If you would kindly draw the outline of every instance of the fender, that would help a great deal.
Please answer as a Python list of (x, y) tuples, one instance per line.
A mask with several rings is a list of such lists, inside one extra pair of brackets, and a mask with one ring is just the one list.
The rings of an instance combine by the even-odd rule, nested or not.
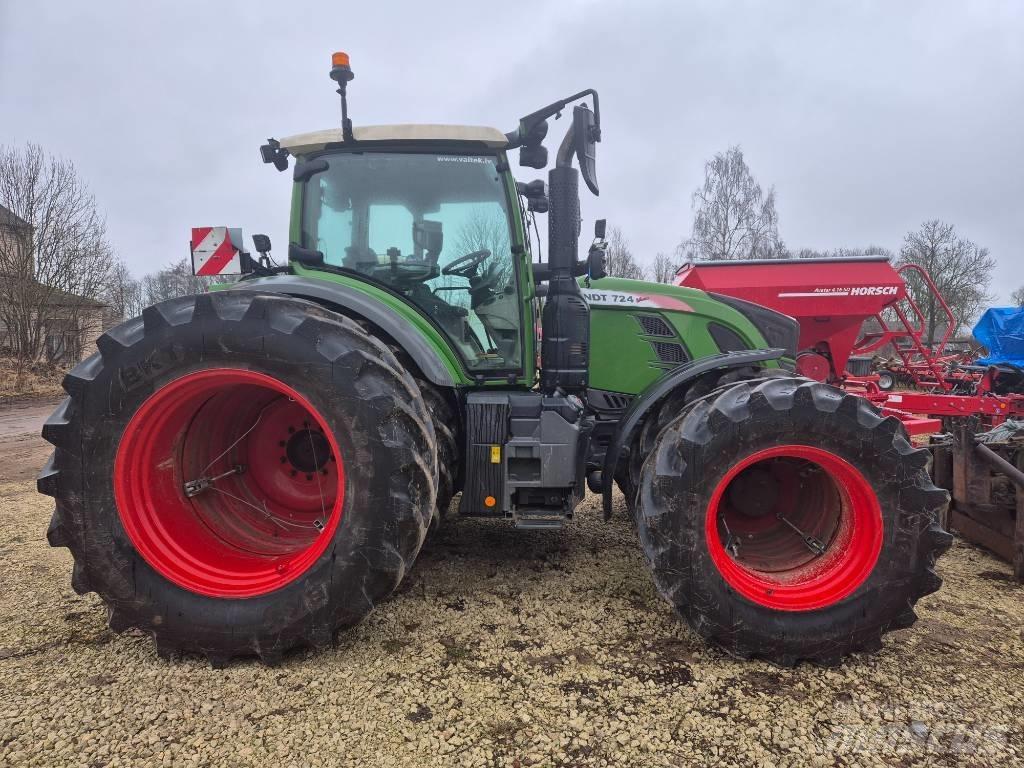
[(332, 305), (348, 310), (378, 327), (392, 338), (416, 364), (427, 380), (440, 387), (453, 387), (456, 383), (444, 361), (430, 345), (423, 343), (423, 339), (413, 326), (401, 319), (384, 304), (363, 292), (342, 284), (292, 275), (277, 275), (269, 278), (244, 279), (233, 284), (227, 289), (254, 290), (278, 293), (309, 300), (322, 305)]
[(786, 354), (786, 350), (779, 348), (757, 350), (747, 350), (723, 353), (704, 357), (677, 367), (655, 382), (634, 399), (619, 422), (614, 436), (608, 448), (602, 473), (603, 491), (602, 505), (605, 521), (611, 517), (612, 485), (616, 468), (624, 446), (629, 444), (647, 412), (678, 387), (686, 384), (711, 371), (738, 368), (781, 358)]

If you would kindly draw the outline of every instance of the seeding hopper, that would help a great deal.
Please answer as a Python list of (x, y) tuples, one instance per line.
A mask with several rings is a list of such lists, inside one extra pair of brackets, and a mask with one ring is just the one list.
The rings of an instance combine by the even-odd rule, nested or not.
[[(779, 311), (796, 319), (800, 326), (797, 371), (806, 377), (837, 384), (868, 371), (847, 371), (851, 357), (871, 354), (891, 343), (907, 364), (923, 364), (940, 376), (937, 359), (955, 325), (952, 313), (926, 272), (913, 263), (894, 268), (885, 255), (850, 258), (775, 259), (740, 261), (714, 261), (687, 263), (678, 271), (675, 283), (741, 299)], [(945, 328), (943, 336), (931, 349), (923, 341), (928, 326), (925, 316), (908, 292), (905, 277), (914, 272), (935, 295)], [(874, 329), (865, 330), (865, 322), (874, 320)]]
[[(752, 302), (793, 317), (800, 325), (796, 364), (799, 374), (844, 387), (868, 398), (888, 414), (899, 417), (912, 435), (938, 431), (941, 417), (980, 416), (985, 423), (994, 424), (1024, 415), (1024, 395), (999, 393), (994, 383), (1001, 372), (994, 366), (967, 368), (951, 364), (957, 356), (946, 354), (945, 347), (958, 323), (928, 272), (914, 263), (894, 267), (884, 255), (867, 257), (695, 262), (684, 264), (677, 273), (676, 284), (705, 290), (726, 301), (730, 298)], [(888, 345), (899, 359), (899, 368), (920, 392), (882, 392), (878, 375), (857, 366), (858, 358), (875, 354)], [(908, 279), (930, 291), (929, 310), (938, 314), (939, 339), (928, 339), (929, 319), (908, 290)]]

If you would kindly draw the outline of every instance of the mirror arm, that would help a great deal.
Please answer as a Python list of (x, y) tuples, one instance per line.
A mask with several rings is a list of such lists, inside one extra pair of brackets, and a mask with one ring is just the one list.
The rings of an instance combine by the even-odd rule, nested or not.
[(506, 149), (513, 149), (521, 146), (532, 129), (542, 121), (564, 110), (569, 103), (591, 95), (594, 107), (595, 125), (600, 130), (600, 119), (599, 98), (597, 92), (593, 89), (587, 89), (548, 105), (520, 119), (517, 129), (505, 134), (508, 144)]
[(575, 134), (574, 127), (571, 123), (558, 149), (556, 161), (556, 167), (571, 167), (573, 157), (575, 153), (575, 147), (574, 136)]

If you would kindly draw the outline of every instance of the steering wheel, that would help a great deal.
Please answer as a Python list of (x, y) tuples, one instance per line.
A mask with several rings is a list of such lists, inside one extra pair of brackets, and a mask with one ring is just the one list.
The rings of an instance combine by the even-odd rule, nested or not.
[(458, 258), (448, 264), (441, 270), (443, 274), (463, 277), (467, 279), (475, 275), (476, 268), (492, 255), (491, 250), (483, 249), (465, 255)]

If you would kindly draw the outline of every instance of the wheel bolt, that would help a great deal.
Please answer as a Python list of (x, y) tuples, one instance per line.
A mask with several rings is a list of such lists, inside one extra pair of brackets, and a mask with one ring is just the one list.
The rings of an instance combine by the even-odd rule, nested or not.
[(286, 456), (281, 456), (280, 459), (280, 461), (282, 464), (287, 462), (287, 460)]
[(311, 474), (306, 474), (306, 480), (309, 481), (313, 479), (313, 475)]

